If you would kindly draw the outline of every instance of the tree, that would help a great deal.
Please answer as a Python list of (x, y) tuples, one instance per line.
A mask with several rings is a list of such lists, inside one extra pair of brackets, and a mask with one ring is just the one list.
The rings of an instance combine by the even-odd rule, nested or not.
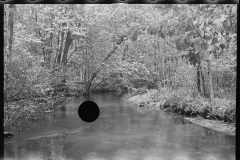
[[(220, 77), (227, 77), (226, 75), (230, 73), (232, 74), (230, 81), (235, 79), (234, 75), (236, 67), (236, 5), (230, 5), (137, 5), (116, 4), (110, 5), (17, 5), (17, 9), (16, 21), (14, 27), (17, 38), (15, 45), (23, 52), (29, 53), (37, 60), (41, 59), (41, 66), (55, 76), (53, 83), (59, 83), (63, 80), (70, 81), (77, 79), (81, 82), (86, 82), (84, 89), (86, 93), (90, 91), (107, 77), (113, 80), (113, 83), (120, 85), (137, 86), (138, 81), (143, 81), (146, 85), (151, 83), (159, 89), (166, 86), (170, 89), (179, 86), (190, 86), (189, 83), (193, 84), (196, 90), (206, 96), (214, 91), (216, 87), (223, 86), (223, 82)], [(208, 60), (211, 61), (210, 69), (206, 69)], [(187, 73), (191, 70), (195, 72), (187, 77)], [(212, 77), (207, 73), (211, 69)], [(212, 86), (210, 83), (210, 76), (212, 80)], [(227, 66), (224, 70), (225, 63)], [(224, 76), (220, 74), (224, 72)], [(115, 75), (114, 79), (111, 75)]]
[(9, 41), (9, 47), (8, 45), (9, 51), (8, 49), (7, 60), (9, 64), (11, 61), (12, 54), (13, 40), (13, 30), (14, 20), (15, 4), (10, 4), (9, 7), (9, 17), (8, 21), (9, 33), (9, 39), (8, 43)]

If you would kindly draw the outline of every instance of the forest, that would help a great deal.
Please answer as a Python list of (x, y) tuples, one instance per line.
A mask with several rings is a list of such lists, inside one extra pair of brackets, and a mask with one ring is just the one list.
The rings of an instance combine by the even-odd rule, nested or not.
[[(214, 120), (235, 123), (236, 119), (236, 91), (237, 57), (237, 5), (230, 4), (226, 5), (206, 4), (195, 5), (191, 4), (156, 4), (148, 5), (136, 4), (132, 5), (124, 4), (114, 4), (108, 5), (98, 4), (94, 5), (88, 4), (68, 4), (64, 5), (56, 4), (4, 4), (4, 11), (4, 126), (13, 125), (21, 129), (21, 123), (27, 120), (35, 121), (54, 112), (54, 109), (64, 104), (71, 97), (98, 92), (115, 92), (124, 93), (124, 98), (155, 91), (151, 98), (155, 102), (165, 100), (163, 109), (188, 115), (199, 116)], [(138, 106), (149, 104), (147, 102)]]

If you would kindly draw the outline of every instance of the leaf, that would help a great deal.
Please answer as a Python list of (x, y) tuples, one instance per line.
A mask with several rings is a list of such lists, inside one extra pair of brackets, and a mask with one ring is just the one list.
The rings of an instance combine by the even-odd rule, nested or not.
[(132, 34), (133, 33), (131, 32), (135, 30), (135, 26), (132, 26), (127, 33), (128, 36)]
[(199, 37), (194, 38), (190, 39), (191, 44), (192, 43), (196, 43), (200, 41), (202, 39)]
[(175, 30), (174, 29), (168, 32), (168, 36), (171, 37), (174, 35)]
[(202, 50), (207, 50), (209, 46), (209, 44), (205, 42), (204, 41), (201, 45)]
[(217, 26), (217, 31), (222, 27), (222, 23), (218, 23), (216, 24)]
[(197, 37), (197, 33), (195, 31), (191, 31), (187, 33), (186, 33), (190, 39), (194, 37)]
[(213, 39), (211, 36), (211, 39), (205, 41), (209, 44), (211, 44)]
[(216, 46), (217, 45), (210, 45), (208, 49), (207, 50), (207, 51), (212, 52), (215, 50)]
[(178, 62), (178, 58), (179, 57), (175, 56), (175, 61)]
[(207, 61), (210, 53), (211, 52), (206, 51), (204, 52), (202, 52), (201, 59), (202, 60), (206, 61), (206, 59)]
[(229, 5), (226, 5), (224, 8), (227, 13), (229, 14), (231, 9)]
[(182, 43), (181, 38), (182, 37), (178, 37), (175, 41), (177, 50), (180, 50), (181, 48)]
[(187, 56), (189, 59), (190, 60), (194, 59), (196, 56), (195, 52), (191, 51), (187, 54)]
[(187, 26), (185, 31), (187, 32), (192, 30), (193, 29), (189, 26)]
[(187, 11), (187, 15), (189, 18), (193, 18), (193, 15), (191, 11), (189, 10)]
[(197, 64), (197, 58), (191, 58), (191, 60), (189, 59), (190, 60), (190, 64), (194, 66)]
[(137, 30), (133, 33), (132, 40), (132, 41), (136, 41), (138, 38), (138, 31)]
[(237, 31), (237, 21), (235, 24), (235, 29), (234, 27), (236, 33)]
[(212, 32), (215, 33), (217, 29), (217, 25), (215, 24), (213, 24), (212, 28)]
[(198, 16), (194, 22), (193, 20), (193, 25), (196, 26), (198, 25), (199, 18)]
[(195, 42), (194, 45), (195, 50), (197, 51), (201, 50), (201, 43), (199, 42)]
[(156, 27), (156, 31), (157, 29), (160, 33), (162, 31), (163, 25), (158, 25), (160, 26)]
[(165, 35), (166, 34), (162, 33), (160, 34), (161, 38), (165, 39)]
[(165, 63), (169, 61), (169, 58), (167, 56), (164, 60), (164, 64)]
[(154, 29), (150, 30), (150, 35), (156, 35), (157, 33), (155, 29), (153, 28)]
[(205, 35), (205, 40), (207, 41), (212, 40), (212, 36), (210, 35)]
[(210, 54), (208, 58), (208, 60), (212, 61), (214, 59), (214, 55), (212, 54)]
[(234, 15), (237, 11), (237, 5), (234, 5), (231, 10), (231, 11)]
[(148, 30), (147, 28), (147, 33), (150, 34), (152, 34), (150, 33), (154, 30), (153, 27), (149, 26)]
[(224, 31), (223, 26), (220, 31), (221, 37), (223, 35)]
[(189, 47), (189, 43), (186, 42), (188, 41), (183, 41), (182, 46), (183, 51), (184, 50), (188, 48)]
[(227, 16), (226, 15), (222, 15), (221, 18), (214, 20), (213, 23), (215, 24), (224, 22)]
[(200, 59), (204, 59), (203, 58), (204, 51), (201, 50), (198, 52)]
[(204, 20), (204, 16), (200, 16), (199, 21), (199, 22), (197, 23), (202, 24), (203, 20)]
[(226, 20), (228, 31), (231, 31), (232, 24), (231, 19), (228, 19)]
[(188, 21), (188, 25), (192, 27), (193, 27), (193, 22), (192, 18), (189, 18)]
[(201, 37), (204, 37), (205, 31), (203, 29), (201, 32)]
[(143, 33), (140, 29), (138, 32), (138, 35), (143, 35)]
[(204, 20), (199, 27), (200, 32), (203, 28), (205, 23), (204, 24)]
[(214, 37), (211, 44), (213, 45), (217, 43), (218, 41), (217, 37)]
[(227, 25), (227, 22), (225, 20), (223, 23), (223, 27), (221, 28), (223, 28), (225, 32), (229, 32)]
[(225, 45), (223, 44), (218, 45), (220, 46), (222, 50), (225, 48)]
[(182, 13), (179, 17), (179, 18), (180, 21), (184, 21), (185, 17), (184, 13), (183, 15)]

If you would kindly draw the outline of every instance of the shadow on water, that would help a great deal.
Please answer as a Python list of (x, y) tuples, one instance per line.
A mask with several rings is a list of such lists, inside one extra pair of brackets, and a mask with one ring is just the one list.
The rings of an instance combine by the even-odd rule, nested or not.
[[(32, 159), (43, 160), (48, 159), (77, 160), (121, 160), (178, 160), (228, 160), (235, 159), (235, 137), (234, 137), (192, 124), (176, 114), (165, 114), (160, 110), (135, 107), (131, 102), (122, 101), (117, 93), (106, 93), (102, 94), (92, 94), (89, 96), (82, 96), (74, 99), (50, 116), (38, 122), (26, 124), (23, 128), (23, 132), (15, 133), (15, 136), (9, 139), (5, 139), (4, 148), (4, 153), (5, 159), (17, 159), (28, 160)], [(96, 102), (100, 109), (100, 115), (98, 119), (92, 123), (83, 122), (78, 116), (77, 111), (80, 104), (86, 100), (90, 100)]]

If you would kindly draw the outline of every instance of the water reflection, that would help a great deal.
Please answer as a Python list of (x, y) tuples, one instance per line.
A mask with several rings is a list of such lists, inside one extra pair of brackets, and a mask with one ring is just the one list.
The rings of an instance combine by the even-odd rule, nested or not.
[[(189, 159), (194, 160), (211, 159), (230, 160), (235, 158), (235, 137), (230, 136), (193, 124), (174, 114), (165, 114), (160, 110), (135, 107), (132, 103), (125, 102), (120, 100), (118, 94), (93, 94), (86, 98), (82, 96), (73, 100), (50, 117), (25, 127), (22, 132), (10, 139), (5, 139), (4, 150), (4, 155), (6, 159), (49, 159), (86, 160), (90, 159), (119, 160), (123, 159), (126, 160), (150, 160)], [(87, 100), (91, 100), (97, 103), (100, 109), (100, 116), (95, 122), (91, 123), (83, 122), (78, 116), (77, 111), (80, 104)]]

